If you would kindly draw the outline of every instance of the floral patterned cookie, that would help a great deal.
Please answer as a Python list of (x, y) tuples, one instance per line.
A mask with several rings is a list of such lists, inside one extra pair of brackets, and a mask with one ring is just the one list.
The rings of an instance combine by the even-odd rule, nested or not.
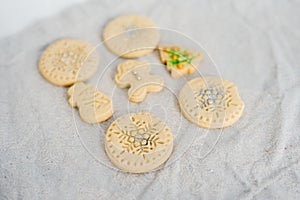
[(135, 102), (139, 102), (143, 101), (147, 94), (147, 93), (152, 92), (158, 92), (162, 90), (163, 89), (164, 81), (162, 77), (155, 75), (151, 75), (149, 74), (151, 69), (149, 64), (146, 62), (140, 62), (133, 60), (128, 60), (126, 61), (121, 63), (118, 67), (118, 73), (115, 77), (116, 84), (121, 88), (125, 88), (129, 87), (128, 93), (129, 99), (130, 101)]
[(126, 16), (121, 16), (114, 19), (108, 23), (103, 32), (103, 39), (106, 46), (110, 51), (119, 56), (125, 58), (135, 58), (143, 56), (153, 51), (156, 47), (159, 41), (160, 36), (155, 24), (152, 20), (144, 16), (138, 15), (124, 15)]
[(91, 84), (77, 83), (68, 89), (69, 103), (72, 107), (78, 107), (80, 115), (83, 120), (88, 123), (96, 123), (104, 121), (111, 117), (113, 113), (113, 109), (112, 102), (110, 98), (104, 94), (99, 92), (96, 86)]
[(60, 86), (68, 86), (78, 82), (84, 81), (89, 79), (97, 71), (99, 60), (97, 53), (94, 50), (93, 46), (85, 42), (80, 40), (68, 39), (63, 39), (55, 42), (48, 46), (44, 52), (43, 52), (39, 61), (39, 70), (45, 79), (54, 84)]
[(141, 173), (150, 171), (158, 167), (166, 161), (171, 154), (173, 147), (173, 136), (169, 127), (157, 117), (148, 113), (133, 113), (122, 116), (113, 122), (108, 129), (106, 134), (105, 147), (107, 155), (113, 164), (124, 171), (134, 173)]
[(206, 128), (221, 128), (230, 126), (236, 122), (242, 115), (244, 108), (244, 103), (240, 97), (238, 91), (237, 87), (231, 82), (217, 77), (205, 77), (201, 78), (196, 78), (190, 81), (184, 85), (179, 94), (179, 104), (182, 112), (185, 117), (190, 121), (201, 127)]
[(202, 60), (203, 55), (199, 52), (184, 50), (178, 46), (171, 46), (161, 45), (158, 47), (161, 60), (166, 66), (168, 71), (171, 73), (171, 77), (174, 78), (178, 78), (187, 74), (191, 74), (195, 72), (196, 72), (198, 66)]

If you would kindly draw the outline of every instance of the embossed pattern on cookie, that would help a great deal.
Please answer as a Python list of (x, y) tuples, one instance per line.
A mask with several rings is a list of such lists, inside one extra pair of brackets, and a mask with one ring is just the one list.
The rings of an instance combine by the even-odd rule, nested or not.
[(182, 112), (185, 117), (190, 121), (201, 127), (206, 128), (221, 128), (230, 126), (236, 122), (242, 115), (244, 108), (244, 103), (240, 97), (238, 91), (237, 87), (230, 81), (215, 77), (205, 77), (201, 78), (196, 78), (190, 81), (184, 85), (179, 94), (179, 104)]
[(178, 78), (185, 75), (195, 73), (197, 70), (198, 65), (199, 65), (202, 60), (203, 56), (203, 54), (199, 52), (182, 49), (181, 47), (177, 46), (163, 45), (159, 45), (158, 49), (159, 49), (160, 58), (162, 63), (165, 64), (167, 69), (170, 73), (172, 78)]
[(150, 75), (150, 71), (151, 69), (150, 65), (146, 62), (140, 62), (133, 60), (128, 60), (118, 65), (118, 73), (115, 77), (116, 84), (121, 88), (125, 88), (129, 87), (128, 94), (130, 101), (135, 102), (139, 102), (143, 101), (147, 94), (151, 92), (160, 92), (163, 88), (164, 81), (162, 77), (157, 75)]
[(143, 56), (153, 51), (156, 47), (159, 41), (160, 36), (155, 24), (152, 20), (144, 16), (138, 15), (124, 15), (126, 16), (121, 16), (114, 19), (108, 23), (103, 32), (103, 39), (106, 46), (110, 51), (119, 56), (125, 58), (135, 58)]
[(80, 40), (68, 39), (62, 39), (50, 44), (42, 54), (39, 61), (39, 70), (45, 79), (54, 84), (60, 86), (68, 86), (78, 82), (84, 81), (90, 78), (97, 71), (99, 60), (97, 53), (94, 50), (93, 46), (85, 42)]
[(104, 121), (111, 117), (113, 113), (113, 108), (111, 99), (103, 93), (99, 92), (96, 86), (91, 84), (77, 83), (68, 89), (69, 103), (72, 107), (78, 107), (80, 115), (83, 120), (88, 123), (96, 123)]
[(157, 117), (148, 113), (132, 113), (120, 117), (111, 124), (107, 131), (105, 143), (105, 147), (107, 155), (114, 165), (127, 172), (138, 173), (148, 172), (158, 167), (168, 159), (173, 149), (173, 137), (169, 127)]

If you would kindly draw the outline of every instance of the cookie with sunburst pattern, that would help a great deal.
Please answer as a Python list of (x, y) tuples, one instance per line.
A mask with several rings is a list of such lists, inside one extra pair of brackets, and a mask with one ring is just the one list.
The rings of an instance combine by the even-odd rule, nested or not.
[(234, 124), (242, 115), (244, 108), (244, 103), (239, 95), (237, 87), (231, 82), (217, 77), (205, 77), (201, 78), (196, 78), (186, 83), (179, 93), (179, 103), (181, 110), (183, 114), (188, 120), (197, 125), (204, 128), (221, 128), (230, 126)]
[(94, 51), (94, 47), (90, 44), (80, 40), (70, 39), (62, 39), (50, 44), (42, 54), (39, 61), (39, 70), (45, 79), (54, 84), (60, 86), (69, 86), (75, 83), (87, 80), (95, 74), (98, 68), (99, 58), (96, 51)]
[(169, 127), (159, 118), (149, 113), (132, 113), (127, 115), (123, 115), (112, 123), (108, 129), (106, 134), (105, 147), (107, 155), (113, 164), (124, 171), (134, 173), (141, 173), (150, 171), (162, 165), (170, 156), (173, 148), (173, 136)]

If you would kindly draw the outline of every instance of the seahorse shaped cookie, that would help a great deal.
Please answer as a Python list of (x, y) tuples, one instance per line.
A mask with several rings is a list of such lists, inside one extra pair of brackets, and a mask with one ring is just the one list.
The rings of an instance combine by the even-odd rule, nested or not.
[(129, 88), (128, 92), (129, 100), (133, 102), (139, 102), (143, 101), (147, 94), (151, 92), (158, 92), (163, 89), (164, 81), (162, 77), (157, 75), (151, 75), (150, 72), (151, 68), (148, 62), (140, 62), (133, 60), (128, 60), (118, 65), (118, 73), (115, 77), (116, 84), (121, 88)]
[(83, 121), (87, 122), (88, 123), (96, 123), (104, 121), (111, 117), (113, 113), (113, 108), (111, 99), (107, 96), (99, 91), (95, 85), (91, 84), (85, 84), (81, 82), (82, 83), (77, 83), (68, 89), (69, 103), (72, 107), (78, 107), (80, 115)]

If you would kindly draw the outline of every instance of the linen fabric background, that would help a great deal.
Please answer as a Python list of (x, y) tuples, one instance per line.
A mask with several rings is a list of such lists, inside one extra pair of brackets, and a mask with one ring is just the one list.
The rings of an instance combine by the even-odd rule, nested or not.
[[(238, 0), (210, 1), (199, 0), (181, 1), (152, 1), (105, 0), (101, 1), (91, 1), (73, 6), (55, 16), (41, 20), (22, 31), (0, 41), (1, 52), (0, 57), (0, 132), (1, 136), (0, 153), (0, 199), (231, 199), (300, 199), (300, 167), (299, 163), (300, 127), (300, 68), (299, 64), (300, 46), (300, 2), (295, 0), (286, 1), (260, 0), (242, 1)], [(77, 111), (71, 108), (67, 102), (67, 88), (57, 87), (49, 83), (39, 74), (37, 66), (39, 57), (47, 45), (60, 38), (78, 38), (96, 45), (101, 43), (101, 34), (106, 23), (117, 16), (132, 13), (148, 16), (164, 29), (165, 36), (169, 34), (184, 38), (182, 32), (203, 46), (217, 64), (217, 68), (210, 62), (207, 56), (199, 68), (202, 75), (217, 74), (223, 78), (230, 80), (237, 85), (246, 107), (243, 117), (232, 127), (221, 130), (208, 131), (194, 126), (181, 116), (176, 97), (184, 83), (197, 75), (189, 76), (185, 79), (172, 80), (164, 67), (153, 66), (153, 72), (162, 74), (169, 89), (165, 89), (159, 94), (150, 94), (143, 103), (136, 105), (128, 102), (126, 89), (116, 88), (113, 77), (116, 73), (116, 63), (104, 68), (114, 57), (102, 44), (99, 48), (100, 62), (98, 73), (88, 82), (97, 84), (100, 90), (112, 97), (116, 113), (113, 118), (99, 125), (89, 125), (81, 121)], [(158, 170), (144, 174), (130, 174), (119, 171), (109, 162), (104, 151), (103, 140), (106, 128), (116, 118), (125, 113), (144, 110), (157, 114), (165, 120), (174, 132), (175, 140), (174, 153), (165, 166)], [(138, 60), (159, 63), (158, 53), (154, 53)], [(184, 39), (180, 40), (170, 41), (178, 45)], [(181, 130), (176, 128), (181, 123)]]

